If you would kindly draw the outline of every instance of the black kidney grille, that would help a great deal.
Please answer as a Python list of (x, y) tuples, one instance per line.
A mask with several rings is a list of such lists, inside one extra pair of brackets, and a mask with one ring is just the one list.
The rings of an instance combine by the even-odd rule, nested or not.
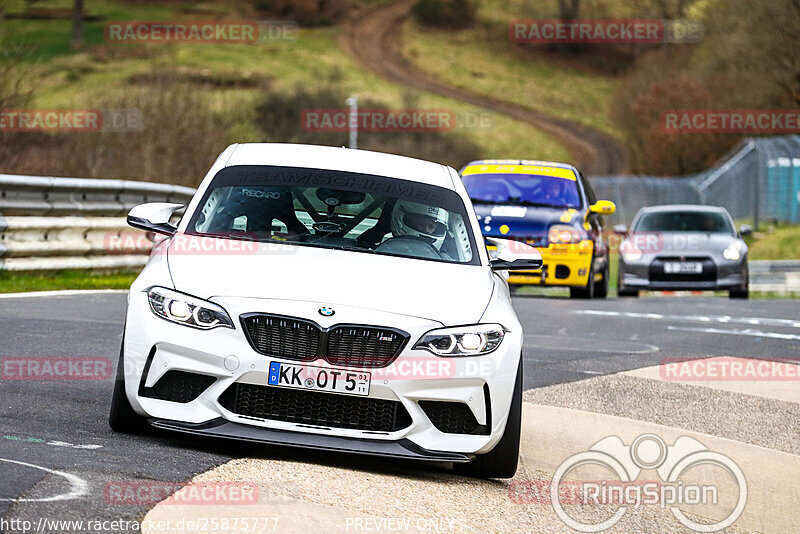
[(465, 404), (460, 402), (438, 401), (429, 401), (421, 400), (418, 403), (427, 416), (438, 430), (444, 433), (455, 434), (469, 434), (488, 435), (489, 431), (488, 426), (479, 424), (473, 414), (471, 409)]
[(332, 329), (328, 334), (327, 351), (324, 358), (331, 364), (370, 368), (387, 366), (399, 353), (406, 341), (407, 337), (393, 331), (373, 328), (344, 326)]
[(411, 423), (410, 415), (400, 402), (395, 401), (285, 388), (253, 385), (249, 384), (233, 384), (219, 398), (220, 404), (228, 410), (239, 415), (253, 418), (335, 428), (381, 432), (391, 432), (408, 427)]
[(361, 325), (343, 325), (324, 330), (314, 323), (302, 319), (261, 314), (243, 315), (242, 320), (249, 341), (254, 350), (265, 355), (301, 361), (310, 361), (321, 358), (334, 365), (367, 368), (377, 368), (387, 366), (398, 356), (409, 339), (408, 333), (386, 328)]
[(244, 319), (245, 324), (251, 344), (256, 351), (263, 354), (295, 360), (310, 361), (316, 359), (319, 351), (321, 332), (313, 323), (297, 319), (263, 315), (254, 315)]
[(166, 373), (150, 388), (140, 387), (139, 395), (144, 397), (157, 399), (179, 403), (187, 403), (194, 400), (216, 381), (215, 377), (182, 371), (171, 370)]

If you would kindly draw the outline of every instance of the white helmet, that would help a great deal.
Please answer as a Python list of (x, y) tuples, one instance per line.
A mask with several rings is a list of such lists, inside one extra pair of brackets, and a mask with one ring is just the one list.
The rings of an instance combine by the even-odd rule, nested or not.
[(392, 233), (395, 237), (402, 236), (410, 236), (419, 238), (429, 243), (438, 250), (442, 247), (447, 232), (449, 215), (447, 211), (441, 208), (426, 205), (413, 202), (397, 200), (392, 213), (391, 226)]

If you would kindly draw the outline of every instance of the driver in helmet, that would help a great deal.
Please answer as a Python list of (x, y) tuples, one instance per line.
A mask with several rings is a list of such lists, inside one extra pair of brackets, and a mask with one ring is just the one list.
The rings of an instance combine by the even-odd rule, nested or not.
[(393, 209), (391, 221), (391, 232), (394, 237), (410, 236), (425, 241), (440, 252), (446, 236), (449, 213), (444, 209), (432, 206), (428, 206), (414, 202), (398, 200)]
[(548, 203), (556, 205), (560, 205), (564, 203), (562, 182), (551, 179), (549, 179), (544, 182), (542, 189), (542, 200)]

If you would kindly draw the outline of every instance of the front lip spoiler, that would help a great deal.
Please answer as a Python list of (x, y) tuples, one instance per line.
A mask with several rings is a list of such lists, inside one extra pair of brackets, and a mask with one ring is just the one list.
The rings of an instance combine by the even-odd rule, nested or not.
[(223, 438), (274, 445), (280, 445), (321, 450), (426, 461), (463, 463), (471, 461), (475, 456), (462, 453), (426, 450), (407, 439), (392, 441), (362, 439), (305, 433), (254, 427), (228, 421), (221, 417), (207, 422), (198, 424), (158, 419), (149, 419), (148, 423), (155, 428), (209, 437)]

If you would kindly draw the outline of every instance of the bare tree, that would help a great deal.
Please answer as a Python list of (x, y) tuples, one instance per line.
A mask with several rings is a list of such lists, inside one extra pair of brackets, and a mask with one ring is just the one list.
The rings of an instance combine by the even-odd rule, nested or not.
[(580, 9), (580, 0), (558, 0), (559, 10), (561, 20), (573, 20), (578, 18)]
[(74, 0), (73, 12), (72, 43), (72, 47), (79, 47), (83, 45), (84, 39), (84, 28), (83, 24), (84, 18), (84, 0)]

